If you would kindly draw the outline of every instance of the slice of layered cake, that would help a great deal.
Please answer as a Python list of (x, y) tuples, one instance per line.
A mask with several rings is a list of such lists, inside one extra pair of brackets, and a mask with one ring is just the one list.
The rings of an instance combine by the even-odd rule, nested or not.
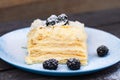
[(54, 58), (55, 59), (59, 61), (59, 63), (66, 63), (67, 60), (71, 58), (75, 58), (80, 60), (82, 66), (87, 64), (88, 57), (87, 59), (87, 44), (86, 42), (87, 38), (86, 33), (84, 28), (84, 24), (77, 21), (68, 21), (67, 16), (64, 14), (62, 14), (58, 16), (53, 15), (51, 16), (45, 21), (38, 19), (33, 22), (31, 26), (31, 28), (28, 34), (28, 43), (27, 47), (28, 51), (28, 54), (26, 58), (26, 63), (29, 64), (40, 63), (45, 61), (46, 60)]

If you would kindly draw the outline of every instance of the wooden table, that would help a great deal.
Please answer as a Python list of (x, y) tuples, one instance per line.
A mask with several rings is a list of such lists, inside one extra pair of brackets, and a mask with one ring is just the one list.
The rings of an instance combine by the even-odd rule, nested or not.
[[(69, 80), (120, 80), (120, 62), (119, 62), (116, 64), (104, 70), (94, 73), (86, 75), (80, 76), (64, 77), (57, 77), (47, 76), (36, 74), (35, 74), (18, 69), (13, 66), (12, 66), (5, 62), (0, 59), (0, 80), (66, 80), (64, 79)], [(120, 9), (113, 9), (111, 10), (107, 10), (95, 12), (84, 13), (80, 14), (81, 13), (75, 14), (73, 14), (69, 15), (70, 19), (73, 20), (78, 20), (86, 24), (86, 26), (88, 26), (94, 28), (100, 29), (111, 33), (115, 35), (120, 38)], [(3, 35), (3, 34), (16, 29), (22, 28), (28, 26), (30, 26), (31, 21), (32, 23), (32, 18), (31, 20), (17, 21), (13, 21), (5, 23), (0, 23), (0, 36)], [(120, 53), (119, 51), (118, 53)]]

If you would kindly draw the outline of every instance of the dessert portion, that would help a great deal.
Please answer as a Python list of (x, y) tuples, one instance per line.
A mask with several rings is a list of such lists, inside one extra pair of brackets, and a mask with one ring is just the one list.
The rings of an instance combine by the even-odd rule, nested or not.
[(27, 64), (31, 64), (40, 63), (50, 59), (56, 59), (59, 63), (63, 63), (63, 64), (67, 62), (67, 60), (71, 58), (75, 58), (79, 60), (81, 64), (82, 65), (86, 65), (88, 60), (87, 51), (87, 45), (86, 40), (87, 42), (87, 36), (84, 28), (84, 24), (77, 21), (68, 21), (68, 19), (66, 15), (64, 14), (62, 14), (58, 16), (54, 15), (50, 16), (47, 20), (42, 20), (38, 19), (34, 21), (31, 25), (31, 27), (27, 37), (28, 37), (28, 43), (27, 45), (28, 55), (27, 55), (25, 60)]

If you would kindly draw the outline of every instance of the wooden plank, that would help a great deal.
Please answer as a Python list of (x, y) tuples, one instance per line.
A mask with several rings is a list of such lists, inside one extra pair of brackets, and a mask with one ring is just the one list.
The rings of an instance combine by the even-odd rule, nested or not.
[(82, 13), (81, 15), (80, 13), (72, 15), (72, 17), (70, 14), (70, 19), (73, 20), (77, 20), (82, 22), (85, 23), (86, 26), (103, 26), (107, 25), (105, 26), (110, 25), (120, 23), (120, 8), (116, 9), (106, 10), (94, 12)]
[(0, 3), (0, 8), (12, 7), (13, 6), (25, 4), (38, 1), (39, 0), (21, 0), (23, 1), (19, 0), (1, 0)]
[[(20, 4), (18, 2), (15, 4), (18, 6), (9, 7), (0, 9), (0, 22), (8, 21), (29, 19), (33, 18), (46, 17), (52, 14), (56, 14), (65, 13), (69, 14), (84, 12), (88, 12), (102, 10), (107, 9), (118, 8), (120, 7), (119, 2), (120, 4), (120, 0), (108, 0), (110, 1), (106, 0), (69, 0), (71, 1), (67, 0), (44, 0), (46, 1), (42, 0), (43, 1), (39, 0), (40, 1), (36, 0), (33, 0), (33, 1), (29, 3), (29, 1), (25, 0), (24, 0), (25, 4), (22, 4), (23, 1), (21, 1), (21, 4), (23, 5), (18, 5), (16, 4)], [(11, 2), (7, 0), (9, 2), (10, 6), (12, 2)], [(2, 5), (6, 5), (5, 3)], [(28, 5), (27, 3), (28, 1)]]
[(29, 21), (25, 20), (23, 21), (16, 21), (6, 22), (8, 23), (4, 22), (6, 23), (1, 23), (0, 26), (0, 36), (1, 36), (6, 33), (14, 30), (26, 27), (30, 26), (33, 20), (27, 20)]
[(17, 69), (13, 69), (15, 70), (10, 70), (2, 72), (0, 72), (0, 80), (33, 80), (38, 78), (44, 80), (45, 78), (45, 76), (31, 73)]
[[(120, 12), (120, 8), (116, 9), (106, 10), (96, 12), (82, 13), (83, 14), (79, 13), (75, 14), (70, 14), (68, 15), (70, 20), (77, 20), (82, 22), (85, 23), (86, 26), (102, 26), (106, 25), (115, 24), (120, 22), (120, 14), (119, 16)], [(27, 19), (20, 21), (22, 20), (11, 21), (7, 23), (8, 22), (5, 22), (1, 24), (0, 23), (0, 27), (4, 27), (5, 26), (6, 27), (12, 25), (13, 25), (13, 28), (16, 24), (18, 26), (16, 27), (26, 26), (30, 26), (30, 21), (31, 23), (34, 19), (38, 18), (45, 19), (47, 18), (45, 16), (41, 16), (41, 17), (34, 14), (34, 18), (29, 18), (31, 19), (25, 18)], [(2, 19), (2, 15), (0, 15), (1, 17)]]
[(74, 76), (70, 77), (72, 76), (66, 77), (59, 77), (45, 76), (39, 74), (35, 74), (28, 72), (17, 69), (7, 71), (1, 72), (0, 73), (0, 80), (119, 80), (120, 78), (119, 74), (120, 76), (120, 67), (119, 69), (120, 65), (120, 62), (115, 65), (106, 69), (92, 74), (81, 76)]
[[(113, 0), (115, 1), (111, 0), (107, 1), (107, 0), (106, 1), (102, 0), (89, 0), (91, 1), (87, 0), (79, 0), (79, 3), (82, 3), (81, 5), (82, 7), (81, 11), (88, 11), (102, 9), (120, 7), (119, 3), (120, 1), (118, 0)], [(50, 1), (48, 0), (21, 0), (23, 1), (19, 0), (1, 0), (0, 3), (0, 8), (4, 8), (11, 7), (19, 5), (32, 3), (39, 2), (44, 2), (44, 4)], [(70, 5), (72, 5), (70, 4), (74, 5), (73, 6), (72, 8), (74, 12), (75, 8), (74, 7), (75, 5), (76, 4), (78, 4), (78, 2), (74, 0), (74, 2), (72, 1), (67, 2), (69, 1), (67, 0), (60, 0), (62, 1), (58, 1), (63, 4), (70, 3), (66, 5), (66, 7)], [(74, 3), (76, 3), (74, 4), (71, 3)], [(95, 4), (98, 3), (100, 4)], [(59, 0), (55, 0), (57, 1)], [(78, 5), (77, 7), (79, 7)]]

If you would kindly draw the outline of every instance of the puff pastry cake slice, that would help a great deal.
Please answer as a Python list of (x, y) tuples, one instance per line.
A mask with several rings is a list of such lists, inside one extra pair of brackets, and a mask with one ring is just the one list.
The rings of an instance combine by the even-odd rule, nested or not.
[(87, 51), (87, 45), (86, 40), (87, 42), (87, 36), (84, 28), (84, 24), (77, 21), (69, 21), (69, 24), (58, 23), (53, 25), (46, 25), (46, 22), (39, 19), (38, 19), (34, 21), (31, 26), (31, 29), (28, 34), (28, 43), (27, 45), (28, 55), (27, 55), (25, 60), (27, 64), (41, 63), (42, 62), (46, 60), (54, 58), (55, 59), (59, 61), (59, 63), (66, 63), (67, 59), (72, 58), (76, 58), (80, 60), (81, 64), (82, 65), (86, 65), (88, 60)]

